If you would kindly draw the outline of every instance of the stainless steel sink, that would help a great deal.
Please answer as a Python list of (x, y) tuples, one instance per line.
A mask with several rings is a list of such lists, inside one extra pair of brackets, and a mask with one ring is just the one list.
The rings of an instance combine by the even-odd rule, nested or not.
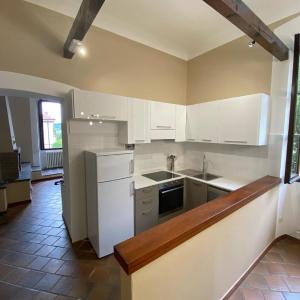
[(202, 175), (204, 174), (200, 172), (202, 171), (190, 169), (186, 169), (184, 170), (178, 171), (178, 173), (188, 176), (197, 178), (208, 181), (215, 179), (220, 178), (220, 176), (218, 176), (208, 173), (206, 173), (206, 176)]
[(202, 173), (200, 174), (194, 175), (193, 177), (208, 181), (209, 181), (216, 179), (221, 177), (219, 176), (218, 176), (208, 173), (204, 174)]

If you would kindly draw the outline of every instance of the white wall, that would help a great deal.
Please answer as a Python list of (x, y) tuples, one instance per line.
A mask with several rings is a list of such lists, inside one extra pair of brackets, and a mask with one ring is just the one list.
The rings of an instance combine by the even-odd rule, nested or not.
[[(282, 178), (285, 172), (286, 154), (289, 119), (289, 112), (291, 96), (292, 77), (293, 57), (292, 51), (290, 51), (290, 57), (288, 61), (280, 62), (274, 58), (272, 72), (272, 115), (271, 130), (272, 142), (270, 146), (270, 152), (269, 169)], [(287, 233), (294, 236), (300, 238), (300, 234), (296, 232), (300, 229), (300, 204), (299, 206), (300, 186), (297, 182), (289, 185), (281, 184), (279, 191), (278, 212), (276, 228), (276, 236)], [(276, 34), (288, 45), (290, 49), (293, 49), (294, 35), (299, 33), (300, 23), (300, 17), (299, 17), (283, 25), (276, 30)]]
[(23, 97), (8, 97), (9, 102), (10, 106), (12, 119), (17, 146), (21, 148), (21, 162), (32, 162), (32, 151), (33, 153), (32, 146), (31, 123), (30, 102), (29, 98)]
[(10, 109), (9, 102), (7, 98), (8, 97), (0, 96), (0, 152), (10, 152), (15, 150), (16, 148), (14, 131), (12, 122)]

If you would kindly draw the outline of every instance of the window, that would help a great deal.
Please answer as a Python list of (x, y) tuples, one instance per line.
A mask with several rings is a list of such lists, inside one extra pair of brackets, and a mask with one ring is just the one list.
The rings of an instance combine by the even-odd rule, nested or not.
[(290, 111), (289, 130), (288, 134), (288, 138), (287, 155), (286, 164), (285, 183), (291, 183), (300, 180), (299, 160), (300, 146), (299, 140), (300, 142), (300, 82), (299, 69), (300, 41), (300, 34), (295, 35), (294, 52), (293, 76), (292, 85), (291, 102)]
[(40, 100), (38, 104), (39, 117), (40, 133), (40, 144), (41, 150), (58, 149), (62, 149), (62, 139), (61, 116), (61, 103), (57, 102), (44, 100)]

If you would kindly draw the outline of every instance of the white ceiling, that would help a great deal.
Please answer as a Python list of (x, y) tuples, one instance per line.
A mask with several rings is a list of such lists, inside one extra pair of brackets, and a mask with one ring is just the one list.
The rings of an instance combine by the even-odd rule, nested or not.
[[(93, 25), (115, 33), (130, 39), (178, 57), (187, 60), (192, 58), (228, 42), (243, 35), (243, 33), (201, 0), (106, 0), (102, 8)], [(293, 14), (300, 12), (300, 0), (243, 0), (266, 24), (270, 24)], [(81, 0), (25, 0), (50, 9), (75, 18), (81, 3)]]

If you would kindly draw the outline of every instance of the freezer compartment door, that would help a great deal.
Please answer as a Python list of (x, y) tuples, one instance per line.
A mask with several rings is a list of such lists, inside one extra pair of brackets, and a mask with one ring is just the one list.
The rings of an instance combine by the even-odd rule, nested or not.
[(133, 154), (121, 154), (117, 155), (113, 155), (97, 156), (97, 177), (98, 175), (97, 182), (103, 182), (121, 179), (133, 176), (134, 171), (134, 167)]
[(99, 222), (99, 252), (98, 256), (102, 257), (113, 253), (113, 246), (129, 238), (133, 237), (134, 233), (134, 182), (132, 178), (127, 178), (120, 180), (110, 182), (98, 183), (98, 198), (99, 204), (98, 208)]

